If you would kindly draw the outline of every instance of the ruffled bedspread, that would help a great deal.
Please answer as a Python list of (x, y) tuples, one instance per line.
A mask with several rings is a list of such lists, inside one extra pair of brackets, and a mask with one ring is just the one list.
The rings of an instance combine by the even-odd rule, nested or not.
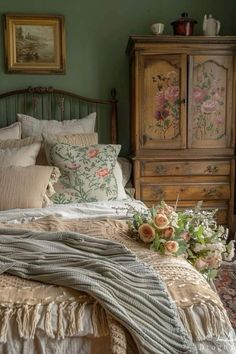
[[(27, 224), (19, 225), (12, 225), (12, 227), (35, 230), (64, 231), (74, 231), (89, 235), (116, 241), (131, 249), (137, 256), (141, 260), (158, 272), (164, 281), (172, 298), (176, 303), (181, 320), (190, 335), (197, 346), (199, 353), (214, 352), (214, 346), (222, 349), (224, 353), (233, 353), (234, 343), (230, 343), (229, 334), (232, 330), (227, 314), (217, 294), (206, 281), (186, 260), (169, 256), (161, 256), (145, 247), (145, 245), (132, 239), (125, 221), (108, 219), (104, 220), (64, 220), (53, 216), (49, 216)], [(90, 297), (82, 293), (75, 292), (67, 288), (45, 285), (40, 283), (23, 280), (17, 277), (6, 275), (0, 275), (0, 282), (1, 314), (0, 335), (2, 340), (6, 339), (10, 316), (16, 316), (18, 328), (21, 338), (32, 338), (36, 329), (35, 322), (40, 323), (48, 336), (57, 336), (62, 338), (77, 333), (81, 330), (84, 335), (92, 333), (98, 336), (110, 334), (112, 346), (111, 353), (126, 353), (128, 344), (127, 334), (117, 323), (107, 320), (102, 308)], [(83, 322), (85, 311), (91, 320), (87, 328)], [(201, 351), (201, 343), (208, 341), (209, 351)], [(52, 307), (57, 313), (55, 324), (55, 313), (52, 317)], [(41, 321), (36, 321), (37, 316), (41, 316)], [(224, 342), (228, 337), (228, 343)], [(213, 348), (211, 352), (210, 345)]]

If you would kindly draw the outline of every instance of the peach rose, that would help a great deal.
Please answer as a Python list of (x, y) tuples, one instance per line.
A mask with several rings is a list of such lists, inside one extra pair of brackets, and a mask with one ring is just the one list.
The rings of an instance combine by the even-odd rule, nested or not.
[(166, 100), (170, 101), (174, 101), (179, 98), (179, 87), (177, 86), (170, 86), (172, 87), (168, 87), (165, 91), (165, 92), (164, 96)]
[(193, 90), (193, 96), (196, 102), (202, 102), (204, 99), (206, 95), (204, 91), (200, 88), (199, 87), (195, 87)]
[(174, 228), (170, 226), (168, 227), (165, 229), (164, 229), (162, 234), (165, 238), (169, 238), (173, 236), (174, 234)]
[(96, 172), (97, 176), (102, 177), (107, 177), (105, 176), (109, 175), (109, 169), (108, 168), (105, 168), (101, 169)]
[(140, 226), (138, 229), (138, 233), (140, 237), (141, 240), (146, 243), (149, 243), (153, 241), (155, 237), (155, 229), (150, 225), (146, 223), (145, 223), (141, 225)]
[(204, 259), (200, 258), (196, 260), (194, 264), (194, 265), (196, 268), (197, 269), (200, 271), (208, 268), (208, 264)]
[(174, 208), (166, 204), (164, 206), (157, 209), (157, 212), (160, 214), (164, 214), (168, 216), (169, 215), (174, 211)]
[(219, 268), (221, 264), (222, 260), (222, 258), (220, 254), (219, 255), (215, 255), (211, 257), (209, 257), (207, 258), (207, 262), (210, 268)]
[(99, 150), (97, 149), (90, 149), (87, 154), (89, 158), (93, 158), (97, 156), (99, 152)]
[(159, 229), (164, 229), (168, 226), (169, 222), (168, 218), (163, 214), (157, 214), (154, 218), (153, 223), (154, 221), (155, 226)]
[(202, 113), (206, 113), (206, 114), (215, 112), (216, 108), (216, 101), (212, 100), (213, 99), (209, 99), (207, 100), (202, 104), (201, 109)]
[(165, 244), (165, 248), (166, 252), (164, 253), (168, 254), (168, 253), (172, 254), (177, 252), (179, 248), (179, 246), (177, 242), (175, 241), (167, 241)]

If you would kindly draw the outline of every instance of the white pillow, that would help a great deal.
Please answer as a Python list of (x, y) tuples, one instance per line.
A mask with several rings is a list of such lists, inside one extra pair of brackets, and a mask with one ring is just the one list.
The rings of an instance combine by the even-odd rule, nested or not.
[(123, 199), (127, 199), (127, 195), (124, 188), (123, 183), (123, 179), (122, 170), (120, 164), (117, 162), (116, 162), (113, 173), (114, 173), (115, 179), (116, 179), (118, 192), (117, 199), (119, 200)]
[(126, 158), (122, 157), (118, 157), (118, 162), (121, 168), (122, 174), (123, 179), (122, 180), (123, 186), (126, 187), (127, 183), (130, 181), (132, 169), (132, 163)]
[(16, 139), (20, 139), (21, 137), (21, 123), (19, 122), (18, 122), (11, 124), (12, 125), (0, 129), (0, 140)]
[(83, 133), (93, 133), (95, 128), (96, 117), (96, 113), (94, 112), (85, 117), (80, 119), (66, 120), (62, 121), (52, 120), (40, 120), (36, 118), (27, 115), (21, 114), (17, 114), (17, 118), (20, 123), (21, 121), (22, 134), (22, 138), (30, 136), (40, 136), (43, 134), (65, 134), (72, 133), (70, 134)]
[(23, 166), (23, 167), (35, 165), (36, 161), (36, 158), (39, 152), (41, 146), (41, 142), (35, 142), (35, 143), (21, 147), (13, 148), (0, 149), (0, 165), (1, 167), (12, 166)]

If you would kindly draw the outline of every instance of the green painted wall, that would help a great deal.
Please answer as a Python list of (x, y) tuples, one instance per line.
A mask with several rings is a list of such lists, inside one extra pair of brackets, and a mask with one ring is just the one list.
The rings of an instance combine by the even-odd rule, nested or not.
[[(65, 75), (30, 75), (8, 74), (4, 73), (4, 55), (3, 42), (0, 48), (0, 93), (10, 89), (26, 87), (30, 85), (51, 85), (58, 88), (62, 88), (82, 94), (99, 98), (107, 98), (111, 87), (117, 87), (119, 103), (118, 108), (119, 141), (123, 146), (123, 155), (129, 151), (129, 85), (128, 62), (125, 52), (128, 36), (132, 34), (142, 35), (150, 33), (150, 25), (155, 22), (163, 22), (165, 26), (165, 34), (172, 34), (172, 28), (170, 22), (178, 18), (183, 11), (187, 11), (191, 17), (195, 18), (198, 22), (195, 28), (195, 34), (201, 34), (202, 21), (204, 13), (212, 13), (214, 17), (220, 20), (222, 24), (221, 35), (236, 35), (236, 23), (235, 19), (236, 9), (236, 0), (124, 0), (30, 0), (0, 0), (0, 15), (8, 12), (27, 13), (63, 14), (65, 16), (67, 55), (67, 69)], [(0, 38), (3, 38), (2, 27), (0, 25)]]

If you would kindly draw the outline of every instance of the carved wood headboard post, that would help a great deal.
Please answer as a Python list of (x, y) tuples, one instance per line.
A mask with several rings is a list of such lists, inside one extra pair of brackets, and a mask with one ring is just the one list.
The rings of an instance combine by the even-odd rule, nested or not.
[(111, 133), (112, 143), (115, 144), (117, 143), (117, 101), (116, 96), (117, 92), (115, 88), (113, 88), (111, 89), (112, 105), (111, 122)]

